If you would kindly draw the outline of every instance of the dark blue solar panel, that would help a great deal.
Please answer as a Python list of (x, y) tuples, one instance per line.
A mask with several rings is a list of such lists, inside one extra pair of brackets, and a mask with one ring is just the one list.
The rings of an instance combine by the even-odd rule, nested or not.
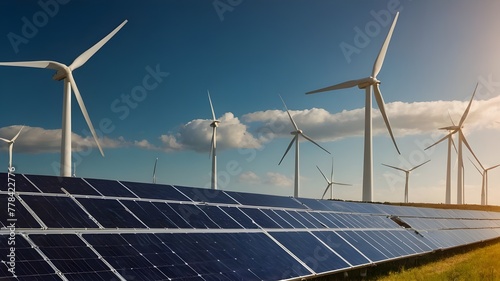
[(14, 188), (15, 188), (16, 192), (40, 192), (37, 188), (32, 185), (22, 174), (10, 174), (10, 176), (6, 173), (0, 173), (0, 191), (8, 191), (9, 187)]
[[(0, 202), (6, 202), (2, 204), (2, 210), (0, 210), (0, 218), (1, 222), (7, 226), (13, 222), (17, 228), (42, 228), (39, 224), (22, 204), (22, 203), (18, 201), (10, 202), (15, 205), (8, 206), (8, 200), (9, 195), (5, 194), (0, 194)], [(16, 211), (10, 212), (8, 209), (8, 207), (12, 208)], [(9, 216), (9, 213), (14, 213), (13, 216)]]
[(159, 210), (174, 223), (177, 227), (182, 228), (194, 228), (183, 218), (173, 209), (169, 206), (169, 204), (158, 202), (154, 202), (153, 205)]
[(168, 203), (172, 209), (176, 211), (179, 215), (193, 227), (196, 228), (221, 228), (213, 221), (201, 210), (195, 205), (190, 204), (186, 204)]
[(86, 195), (93, 195), (100, 196), (100, 194), (89, 185), (80, 178), (62, 177), (47, 176), (35, 175), (26, 175), (27, 178), (40, 189), (43, 193), (65, 193), (60, 189), (63, 188), (68, 192), (75, 195), (77, 194)]
[(240, 208), (242, 212), (243, 212), (247, 215), (258, 225), (263, 228), (283, 228), (260, 210), (255, 208)]
[(370, 261), (348, 243), (344, 240), (338, 235), (334, 232), (328, 231), (317, 231), (312, 234), (322, 241), (338, 254), (347, 260), (351, 266), (355, 266), (372, 263)]
[(330, 250), (315, 237), (307, 232), (274, 232), (269, 233), (284, 246), (300, 259), (306, 263), (311, 269), (317, 273), (328, 272), (347, 268), (351, 267), (346, 262), (335, 253)]
[(325, 227), (332, 228), (338, 228), (338, 226), (333, 222), (322, 214), (323, 213), (315, 212), (309, 212), (309, 214), (315, 218), (318, 221)]
[(207, 215), (210, 219), (216, 223), (219, 227), (228, 229), (243, 228), (239, 223), (227, 214), (220, 209), (220, 208), (216, 206), (204, 205), (197, 205), (197, 207)]
[(306, 209), (306, 207), (300, 203), (289, 197), (270, 195), (247, 193), (223, 191), (227, 194), (243, 205), (258, 206), (265, 206), (281, 208), (291, 208)]
[(150, 228), (178, 228), (176, 224), (166, 215), (157, 208), (156, 208), (154, 204), (150, 202), (143, 201), (121, 200), (121, 203), (124, 205), (145, 224)]
[(133, 182), (129, 182), (121, 181), (122, 185), (123, 184), (139, 197), (145, 199), (158, 199), (180, 201), (191, 201), (190, 199), (183, 195), (175, 188), (169, 185), (154, 184)]
[(393, 243), (388, 243), (386, 239), (373, 231), (359, 231), (355, 233), (358, 235), (369, 243), (373, 245), (378, 249), (384, 253), (387, 257), (391, 259), (400, 257), (406, 254), (397, 244)]
[(0, 280), (56, 280), (60, 281), (61, 279), (50, 266), (30, 244), (20, 235), (15, 235), (15, 253), (14, 251), (15, 258), (13, 266), (17, 279), (12, 278), (12, 273), (7, 270), (12, 267), (8, 264), (4, 264), (3, 261), (10, 262), (10, 258), (6, 255), (11, 255), (10, 250), (11, 245), (8, 244), (9, 235), (0, 235), (0, 252), (2, 253), (0, 267)]
[(79, 198), (77, 199), (85, 208), (100, 224), (106, 228), (144, 228), (145, 226), (140, 222), (117, 201), (109, 199), (99, 199)]
[(373, 245), (365, 240), (359, 236), (359, 232), (355, 231), (336, 231), (337, 235), (338, 234), (355, 247), (373, 262), (376, 262), (386, 260), (390, 257), (383, 252), (382, 252), (380, 245)]
[(271, 209), (261, 209), (261, 211), (269, 217), (275, 222), (283, 228), (294, 228), (293, 226)]
[(287, 211), (290, 216), (291, 216), (298, 221), (307, 228), (316, 228), (314, 224), (310, 222), (296, 211)]
[(116, 275), (112, 273), (110, 268), (106, 266), (103, 262), (77, 235), (71, 234), (53, 234), (45, 235), (42, 234), (38, 235), (29, 235), (32, 240), (40, 249), (66, 277), (72, 280), (93, 280), (106, 279), (110, 280), (117, 279)]
[(84, 179), (104, 196), (121, 197), (135, 198), (138, 197), (133, 194), (125, 187), (117, 181), (106, 180), (94, 179)]
[(289, 223), (289, 224), (293, 226), (293, 228), (305, 228), (305, 226), (296, 219), (290, 215), (287, 211), (281, 210), (271, 210), (274, 212)]
[(43, 196), (33, 196), (23, 195), (22, 198), (44, 223), (48, 228), (96, 228), (98, 227), (78, 205), (71, 198), (67, 197)]
[(296, 212), (307, 220), (314, 225), (315, 228), (325, 228), (326, 226), (327, 225), (323, 224), (319, 221), (313, 216), (308, 212), (298, 211)]
[(202, 188), (196, 188), (180, 186), (175, 185), (174, 187), (185, 195), (193, 201), (198, 202), (220, 203), (225, 204), (238, 204), (234, 200), (229, 197), (224, 191)]
[(308, 198), (296, 198), (296, 200), (303, 204), (307, 207), (313, 210), (331, 211), (331, 208), (330, 208), (323, 204), (323, 200), (324, 202), (325, 200), (312, 199)]
[(252, 220), (251, 218), (250, 218), (238, 208), (236, 207), (223, 207), (221, 206), (220, 208), (231, 217), (235, 220), (246, 229), (252, 229), (259, 228)]

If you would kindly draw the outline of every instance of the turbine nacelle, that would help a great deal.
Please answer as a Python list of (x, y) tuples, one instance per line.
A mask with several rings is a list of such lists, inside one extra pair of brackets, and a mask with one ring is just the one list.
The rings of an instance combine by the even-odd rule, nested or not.
[(219, 122), (220, 123), (222, 122), (219, 120), (213, 120), (213, 121), (210, 125), (211, 127), (215, 127), (214, 128), (219, 126)]
[(66, 79), (68, 77), (69, 67), (65, 67), (67, 68), (62, 68), (57, 71), (53, 76), (52, 78), (57, 81), (60, 81)]
[(295, 135), (303, 134), (303, 131), (300, 129), (298, 129), (298, 130), (290, 132), (290, 134)]
[(364, 89), (372, 85), (379, 84), (381, 84), (381, 81), (374, 77), (371, 76), (367, 78), (362, 82), (358, 84), (358, 88), (360, 89)]

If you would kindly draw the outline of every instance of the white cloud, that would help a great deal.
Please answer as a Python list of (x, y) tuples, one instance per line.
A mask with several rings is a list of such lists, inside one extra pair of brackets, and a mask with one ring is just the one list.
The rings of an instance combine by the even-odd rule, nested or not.
[[(38, 127), (33, 127), (25, 126), (15, 143), (15, 148), (16, 152), (31, 153), (55, 153), (60, 152), (61, 140), (61, 129), (46, 129)], [(93, 147), (97, 148), (95, 141), (91, 136), (85, 137), (72, 133), (72, 146), (74, 151), (79, 151)], [(99, 138), (99, 142), (103, 149), (108, 148), (115, 148), (129, 145), (123, 138), (113, 139), (107, 137)], [(7, 139), (11, 139), (19, 131), (21, 127), (20, 125), (14, 125), (12, 126), (0, 128), (0, 136)], [(1, 149), (6, 149), (8, 146), (0, 144)]]
[(293, 180), (284, 175), (279, 173), (269, 172), (267, 173), (266, 174), (266, 179), (263, 181), (268, 184), (280, 187), (292, 187), (293, 185)]
[[(212, 129), (210, 126), (211, 120), (201, 119), (195, 119), (179, 127), (177, 132), (159, 136), (162, 143), (162, 149), (166, 151), (193, 150), (199, 152), (206, 152), (210, 150), (212, 134)], [(217, 149), (240, 148), (259, 148), (261, 144), (258, 140), (254, 138), (252, 134), (248, 133), (246, 125), (241, 123), (239, 119), (229, 112), (224, 114), (220, 119), (221, 123), (217, 129)]]
[(261, 180), (259, 176), (253, 172), (249, 171), (247, 171), (239, 175), (238, 181), (241, 183), (252, 184), (260, 184), (261, 182)]

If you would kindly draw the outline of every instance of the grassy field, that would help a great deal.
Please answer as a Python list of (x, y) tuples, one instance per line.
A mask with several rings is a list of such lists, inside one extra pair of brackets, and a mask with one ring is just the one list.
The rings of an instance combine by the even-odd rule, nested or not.
[(395, 281), (404, 280), (441, 281), (441, 280), (488, 281), (500, 280), (500, 242), (489, 245), (466, 252), (453, 255), (441, 259), (437, 261), (430, 261), (423, 265), (407, 269), (403, 268), (396, 272), (390, 272), (385, 275), (375, 276), (373, 280), (369, 277), (365, 280)]

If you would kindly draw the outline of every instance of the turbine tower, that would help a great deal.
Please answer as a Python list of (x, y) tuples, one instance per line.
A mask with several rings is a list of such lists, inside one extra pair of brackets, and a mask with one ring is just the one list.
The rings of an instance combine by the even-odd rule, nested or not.
[(409, 180), (409, 175), (412, 171), (425, 164), (429, 162), (431, 160), (429, 160), (416, 166), (408, 170), (393, 166), (389, 165), (383, 164), (382, 165), (398, 170), (405, 172), (406, 175), (405, 184), (404, 203), (408, 203), (408, 198)]
[(319, 171), (327, 183), (326, 189), (325, 190), (321, 198), (322, 199), (324, 199), (324, 197), (328, 190), (330, 189), (330, 200), (333, 200), (333, 185), (336, 184), (334, 185), (352, 186), (351, 184), (348, 184), (336, 182), (333, 179), (333, 156), (332, 158), (332, 166), (331, 170), (330, 179), (327, 178), (318, 166), (316, 166)]
[(216, 153), (217, 133), (217, 128), (220, 122), (221, 121), (216, 119), (214, 110), (210, 95), (208, 90), (207, 89), (208, 97), (209, 101), (213, 118), (211, 124), (210, 122), (210, 127), (212, 127), (212, 131), (211, 148), (209, 158), (211, 155), (212, 161), (212, 166), (211, 185), (211, 189), (217, 189), (217, 157)]
[(500, 164), (486, 168), (478, 161), (479, 164), (482, 170), (482, 171), (469, 159), (474, 166), (482, 176), (482, 180), (481, 197), (481, 205), (488, 205), (488, 171), (496, 168), (500, 166)]
[(153, 170), (153, 174), (152, 183), (155, 184), (156, 184), (156, 170), (158, 159), (159, 158), (156, 158)]
[(382, 67), (384, 60), (399, 14), (399, 12), (397, 12), (394, 19), (387, 36), (375, 61), (371, 76), (366, 78), (348, 81), (328, 87), (308, 92), (305, 94), (311, 94), (328, 91), (342, 89), (357, 86), (361, 89), (365, 89), (365, 125), (364, 148), (363, 184), (363, 190), (362, 201), (373, 201), (373, 163), (372, 140), (372, 87), (374, 91), (375, 98), (390, 135), (398, 153), (400, 154), (400, 152), (393, 135), (389, 120), (386, 113), (384, 101), (379, 87), (380, 81), (376, 78)]
[(280, 165), (286, 155), (290, 149), (295, 142), (295, 165), (294, 188), (294, 196), (295, 198), (299, 197), (299, 136), (303, 137), (307, 140), (311, 142), (326, 152), (330, 154), (331, 153), (310, 138), (304, 134), (302, 130), (300, 130), (295, 122), (292, 117), (284, 101), (280, 95), (280, 99), (281, 99), (286, 110), (290, 120), (295, 130), (290, 133), (294, 136), (288, 146), (278, 165)]
[[(458, 125), (454, 125), (446, 127), (440, 129), (448, 130), (450, 132), (448, 134), (436, 142), (425, 149), (426, 150), (438, 144), (446, 139), (450, 140), (453, 134), (458, 133), (458, 150), (457, 187), (457, 204), (464, 204), (464, 190), (463, 186), (464, 182), (463, 171), (463, 153), (462, 144), (465, 144), (468, 149), (477, 161), (479, 161), (467, 141), (462, 131), (463, 125), (467, 117), (478, 86), (477, 84), (468, 105), (461, 118)], [(451, 174), (450, 163), (450, 157), (451, 148), (449, 143), (448, 155), (447, 180), (447, 189), (449, 185), (450, 185), (449, 176)], [(447, 197), (449, 191), (447, 190)]]
[(108, 41), (127, 23), (127, 19), (119, 25), (119, 26), (93, 46), (76, 58), (70, 66), (54, 61), (35, 61), (13, 62), (1, 62), (0, 66), (12, 66), (36, 68), (45, 68), (58, 71), (52, 78), (57, 81), (64, 80), (62, 126), (61, 151), (61, 160), (60, 175), (66, 177), (71, 177), (71, 154), (72, 150), (71, 145), (71, 90), (73, 90), (77, 101), (88, 126), (97, 145), (102, 156), (105, 156), (100, 145), (95, 131), (76, 83), (74, 78), (72, 72), (83, 65)]
[(23, 125), (16, 135), (11, 139), (9, 140), (4, 138), (0, 138), (0, 140), (5, 142), (8, 144), (9, 158), (9, 163), (8, 170), (11, 171), (12, 167), (12, 162), (13, 146), (16, 140), (20, 134), (24, 127), (24, 125)]

